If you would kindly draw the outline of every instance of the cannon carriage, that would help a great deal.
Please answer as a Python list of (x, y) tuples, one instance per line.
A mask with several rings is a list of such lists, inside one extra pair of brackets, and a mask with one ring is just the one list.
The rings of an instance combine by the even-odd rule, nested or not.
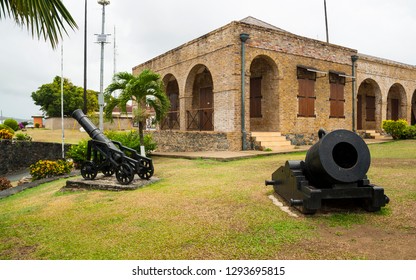
[(72, 117), (81, 125), (91, 138), (88, 142), (86, 161), (81, 165), (81, 174), (84, 179), (93, 180), (97, 176), (98, 172), (102, 172), (106, 176), (112, 176), (114, 173), (118, 182), (123, 185), (130, 184), (136, 174), (142, 179), (148, 180), (153, 176), (154, 170), (153, 164), (151, 159), (140, 155), (133, 149), (124, 146), (119, 142), (109, 140), (89, 119), (82, 111), (81, 109), (78, 109), (73, 112)]
[(389, 198), (384, 194), (383, 188), (370, 183), (366, 175), (371, 163), (370, 152), (364, 140), (356, 134), (347, 130), (336, 130), (327, 134), (322, 128), (318, 133), (319, 141), (308, 150), (304, 161), (294, 160), (289, 160), (272, 174), (272, 180), (266, 180), (264, 184), (273, 186), (275, 192), (283, 198), (292, 206), (305, 214), (313, 214), (322, 207), (322, 202), (329, 201), (340, 203), (353, 200), (359, 204), (368, 211), (378, 211), (389, 202)]

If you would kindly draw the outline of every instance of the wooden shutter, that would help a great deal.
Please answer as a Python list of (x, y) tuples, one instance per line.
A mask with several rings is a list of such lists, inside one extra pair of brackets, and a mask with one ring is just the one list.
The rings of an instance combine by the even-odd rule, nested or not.
[(262, 98), (261, 85), (262, 77), (258, 77), (256, 78), (251, 78), (250, 81), (250, 117), (253, 118), (260, 118), (262, 117), (261, 102)]
[(298, 108), (298, 117), (315, 117), (314, 109), (315, 103), (315, 98), (316, 100), (314, 88), (316, 76), (316, 73), (307, 71), (306, 69), (300, 68), (298, 66)]
[(366, 96), (366, 121), (375, 121), (375, 97), (373, 96)]
[(344, 105), (345, 101), (344, 97), (345, 77), (340, 76), (336, 73), (329, 73), (330, 91), (330, 118), (344, 118)]
[(399, 99), (391, 99), (391, 120), (398, 120), (399, 118)]

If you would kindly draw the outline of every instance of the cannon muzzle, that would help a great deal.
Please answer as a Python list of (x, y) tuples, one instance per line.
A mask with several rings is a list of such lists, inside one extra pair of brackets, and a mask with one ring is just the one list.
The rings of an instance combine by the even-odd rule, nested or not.
[(328, 134), (321, 130), (319, 132), (320, 140), (309, 149), (306, 155), (305, 162), (305, 168), (307, 179), (313, 184), (322, 188), (326, 188), (338, 183), (353, 183), (364, 178), (370, 166), (371, 160), (369, 149), (363, 139), (353, 132), (346, 130), (335, 130)]

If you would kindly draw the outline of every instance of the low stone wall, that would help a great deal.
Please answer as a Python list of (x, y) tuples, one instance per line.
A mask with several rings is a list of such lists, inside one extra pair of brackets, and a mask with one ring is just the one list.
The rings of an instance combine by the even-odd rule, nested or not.
[[(62, 154), (62, 145), (59, 143), (52, 143), (36, 142), (20, 141), (0, 140), (0, 176), (10, 172), (22, 169), (27, 168), (32, 164), (42, 159), (49, 159), (51, 160), (60, 159)], [(67, 144), (65, 146), (65, 151), (71, 146)]]
[(319, 139), (317, 132), (316, 134), (287, 134), (285, 135), (287, 140), (291, 141), (291, 144), (297, 146), (308, 145), (312, 145), (316, 143)]
[(175, 131), (162, 130), (158, 131), (147, 132), (151, 133), (154, 140), (158, 145), (157, 151), (162, 152), (185, 152), (208, 151), (236, 151), (241, 150), (241, 134), (236, 133), (197, 131)]

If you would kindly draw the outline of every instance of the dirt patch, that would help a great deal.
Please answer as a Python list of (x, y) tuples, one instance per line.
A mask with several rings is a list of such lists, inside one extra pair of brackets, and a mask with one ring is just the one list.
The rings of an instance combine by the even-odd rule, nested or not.
[(280, 257), (284, 256), (288, 259), (363, 259), (386, 260), (412, 260), (416, 259), (416, 229), (404, 231), (376, 228), (366, 225), (357, 225), (352, 228), (348, 229), (337, 227), (329, 227), (325, 225), (321, 225), (317, 230), (317, 236), (301, 242), (287, 246), (279, 253)]
[(0, 259), (22, 260), (33, 259), (33, 255), (35, 252), (37, 248), (37, 246), (32, 246), (24, 245), (22, 241), (19, 239), (14, 237), (11, 241), (13, 245), (9, 248), (2, 251), (0, 251)]

